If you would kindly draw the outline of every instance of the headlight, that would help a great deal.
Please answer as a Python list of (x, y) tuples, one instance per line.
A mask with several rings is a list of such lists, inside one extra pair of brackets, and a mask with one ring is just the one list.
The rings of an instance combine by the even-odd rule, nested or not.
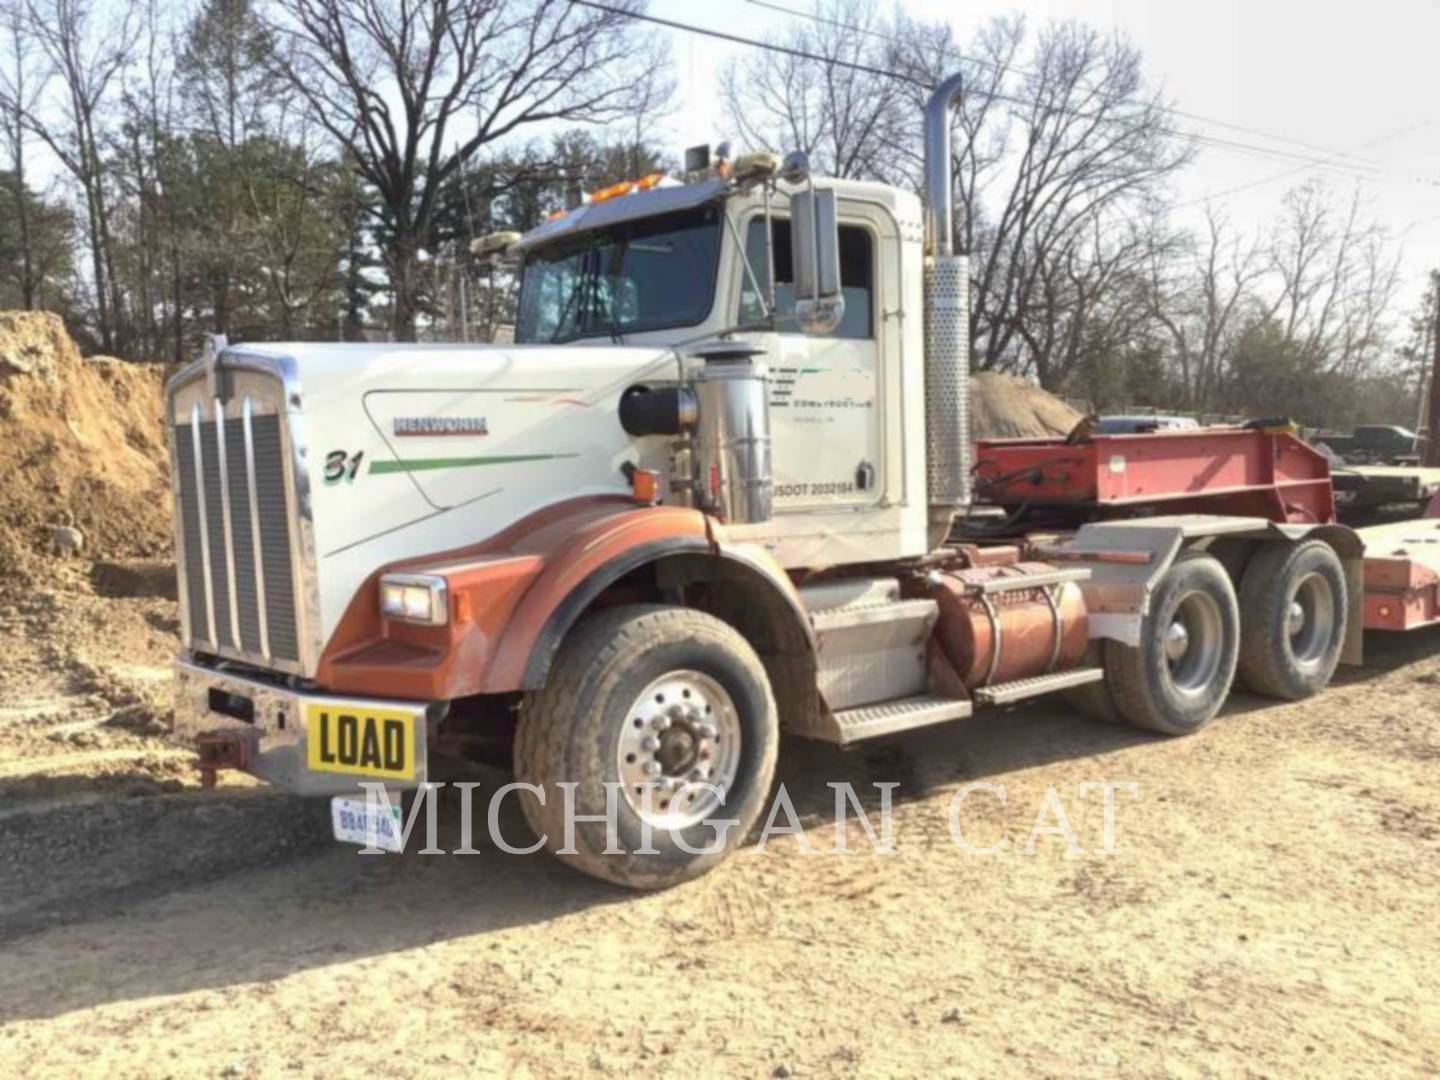
[(380, 612), (382, 616), (430, 625), (444, 625), (448, 620), (448, 591), (445, 579), (437, 576), (410, 574), (383, 575), (380, 582)]

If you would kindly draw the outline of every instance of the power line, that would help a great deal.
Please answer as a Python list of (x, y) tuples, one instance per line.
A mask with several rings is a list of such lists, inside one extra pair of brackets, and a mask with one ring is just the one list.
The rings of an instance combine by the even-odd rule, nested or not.
[[(1294, 146), (1331, 157), (1344, 157), (1372, 165), (1385, 166), (1379, 159), (1361, 157), (1352, 152), (1336, 151), (1329, 148), (1233, 122), (1188, 111), (1172, 106), (1155, 103), (1153, 107), (1162, 112), (1195, 122), (1208, 124)], [(882, 40), (901, 47), (908, 47), (909, 43), (885, 32), (855, 25), (815, 12), (808, 12), (769, 0), (744, 0), (751, 5)], [(1032, 77), (1038, 75), (1033, 68), (1001, 63), (955, 50), (956, 59), (989, 68), (1001, 73), (1014, 73)]]
[[(807, 50), (634, 11), (591, 0), (567, 0), (570, 4), (589, 8), (616, 16), (646, 22), (682, 32), (724, 40), (737, 44), (897, 80), (924, 90), (933, 90), (932, 84), (902, 72), (827, 56)], [(1287, 160), (1299, 160), (1313, 167), (1323, 166), (1367, 179), (1381, 179), (1383, 174), (1368, 167), (1330, 164), (1330, 159), (1304, 157), (1296, 153), (1168, 127), (1165, 133), (1225, 150), (1243, 152)], [(1027, 108), (1046, 108), (1063, 115), (1111, 123), (1122, 122), (1124, 118), (1078, 111), (988, 90), (970, 91), (988, 99)], [(1440, 187), (1440, 181), (1424, 176), (1395, 174), (1396, 178)]]
[(799, 58), (830, 64), (906, 82), (923, 89), (934, 89), (930, 84), (896, 71), (840, 60), (804, 50), (655, 16), (588, 0), (567, 0), (573, 5), (586, 7), (614, 15), (654, 24), (681, 31), (710, 37), (765, 50), (787, 54)]
[[(1211, 117), (1155, 102), (1149, 106), (1162, 113), (1249, 134), (1313, 151), (1323, 156), (1315, 157), (1267, 147), (1261, 147), (1200, 132), (1167, 129), (1167, 133), (1219, 149), (1299, 161), (1303, 166), (1254, 183), (1240, 186), (1242, 190), (1302, 171), (1307, 167), (1330, 167), (1334, 170), (1368, 178), (1381, 179), (1378, 170), (1387, 168), (1384, 162), (1352, 151), (1339, 151), (1217, 118)], [(744, 0), (751, 5), (882, 40), (897, 46), (907, 47), (907, 43), (892, 34), (767, 0)], [(956, 51), (957, 59), (989, 68), (1001, 73), (1013, 73), (1033, 77), (1037, 74), (1033, 68), (1005, 64)], [(1405, 175), (1396, 173), (1396, 177), (1437, 186), (1440, 182), (1417, 174)], [(1000, 100), (1019, 101), (998, 95), (990, 95)], [(1350, 165), (1342, 163), (1344, 158), (1361, 164)], [(1381, 139), (1363, 144), (1368, 147)], [(1391, 138), (1402, 132), (1396, 132), (1384, 138)]]
[[(909, 45), (898, 38), (881, 31), (849, 24), (844, 21), (800, 10), (766, 0), (746, 0), (746, 2), (758, 7), (800, 18), (805, 18), (817, 23), (827, 25), (850, 32), (872, 37), (900, 46)], [(1034, 74), (1027, 69), (981, 58), (966, 56), (957, 52), (956, 58), (987, 67), (1002, 73), (1014, 72), (1022, 74)]]
[[(1172, 209), (1182, 209), (1256, 188), (1306, 171), (1311, 168), (1324, 167), (1327, 161), (1323, 160), (1314, 165), (1304, 164), (1272, 174), (1262, 178), (1228, 188), (1207, 195), (1202, 198), (1179, 204)], [(1404, 126), (1360, 145), (1357, 149), (1363, 149), (1374, 146), (1414, 130), (1432, 125), (1435, 120), (1429, 119)]]
[[(1298, 162), (1299, 166), (1228, 190), (1242, 190), (1311, 169), (1319, 169), (1357, 178), (1379, 182), (1405, 182), (1440, 188), (1440, 179), (1429, 175), (1391, 168), (1377, 168), (1361, 165), (1352, 165), (1341, 162), (1344, 152), (1336, 152), (1324, 157), (1305, 155), (1294, 152), (1254, 146), (1250, 144), (1199, 133), (1184, 135), (1201, 145), (1229, 152), (1244, 153), (1266, 158)], [(1371, 146), (1414, 129), (1428, 126), (1434, 120), (1427, 120), (1404, 126), (1379, 139), (1365, 142), (1360, 146)]]
[[(1317, 156), (1286, 150), (1256, 146), (1244, 142), (1198, 132), (1185, 133), (1176, 132), (1204, 146), (1269, 158), (1299, 162), (1303, 166), (1313, 166), (1328, 165), (1338, 160), (1342, 155)], [(1361, 175), (1375, 176), (1384, 171), (1373, 167), (1361, 165), (1339, 165), (1340, 169)]]

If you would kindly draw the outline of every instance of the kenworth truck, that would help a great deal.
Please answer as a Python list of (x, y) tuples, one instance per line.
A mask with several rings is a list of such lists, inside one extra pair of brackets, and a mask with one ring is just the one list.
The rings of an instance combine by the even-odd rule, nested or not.
[[(1410, 521), (1367, 536), (1338, 525), (1327, 461), (1280, 425), (972, 443), (968, 427), (968, 264), (953, 250), (950, 115), (959, 80), (939, 87), (925, 111), (926, 198), (874, 183), (814, 180), (802, 155), (717, 157), (683, 185), (650, 177), (610, 189), (531, 231), (481, 243), (521, 268), (515, 345), (218, 345), (167, 386), (184, 652), (178, 663), (177, 734), (196, 745), (203, 777), (234, 767), (290, 790), (334, 799), (337, 836), (352, 837), (361, 780), (401, 793), (428, 781), (433, 757), (504, 741), (531, 826), (553, 852), (563, 847), (564, 815), (614, 817), (622, 854), (606, 855), (606, 825), (579, 820), (570, 863), (611, 882), (656, 888), (699, 874), (725, 856), (754, 824), (773, 784), (781, 733), (842, 744), (957, 723), (981, 708), (1059, 692), (1078, 710), (1178, 736), (1215, 717), (1237, 678), (1256, 693), (1293, 700), (1321, 691), (1340, 661), (1359, 661), (1362, 627), (1401, 629), (1440, 621), (1440, 520)], [(735, 822), (714, 846), (714, 820)], [(655, 854), (639, 854), (645, 825)]]

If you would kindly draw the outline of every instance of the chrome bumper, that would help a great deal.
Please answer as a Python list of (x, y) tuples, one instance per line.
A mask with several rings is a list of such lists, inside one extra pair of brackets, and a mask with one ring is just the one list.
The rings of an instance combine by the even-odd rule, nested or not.
[[(247, 744), (245, 771), (271, 784), (301, 795), (357, 794), (360, 783), (378, 780), (391, 790), (413, 789), (426, 781), (428, 770), (427, 704), (418, 702), (340, 697), (294, 691), (177, 658), (174, 733), (179, 740), (193, 746), (200, 737), (223, 734)], [(309, 767), (307, 705), (331, 705), (337, 708), (363, 709), (368, 706), (384, 711), (409, 713), (414, 718), (413, 777), (405, 779), (324, 772)]]

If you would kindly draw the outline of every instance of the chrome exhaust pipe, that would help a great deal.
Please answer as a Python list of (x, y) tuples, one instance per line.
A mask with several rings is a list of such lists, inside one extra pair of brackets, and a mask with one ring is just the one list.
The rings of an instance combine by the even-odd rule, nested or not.
[(927, 257), (925, 268), (925, 358), (926, 466), (932, 549), (945, 541), (954, 511), (971, 503), (971, 450), (969, 413), (969, 277), (967, 256), (954, 254), (950, 117), (962, 89), (962, 76), (957, 74), (944, 81), (933, 93), (925, 108), (924, 125)]
[(953, 234), (950, 114), (961, 93), (963, 75), (956, 74), (943, 82), (932, 94), (925, 107), (924, 124), (924, 160), (926, 200), (926, 232), (929, 254), (940, 258), (953, 255)]

